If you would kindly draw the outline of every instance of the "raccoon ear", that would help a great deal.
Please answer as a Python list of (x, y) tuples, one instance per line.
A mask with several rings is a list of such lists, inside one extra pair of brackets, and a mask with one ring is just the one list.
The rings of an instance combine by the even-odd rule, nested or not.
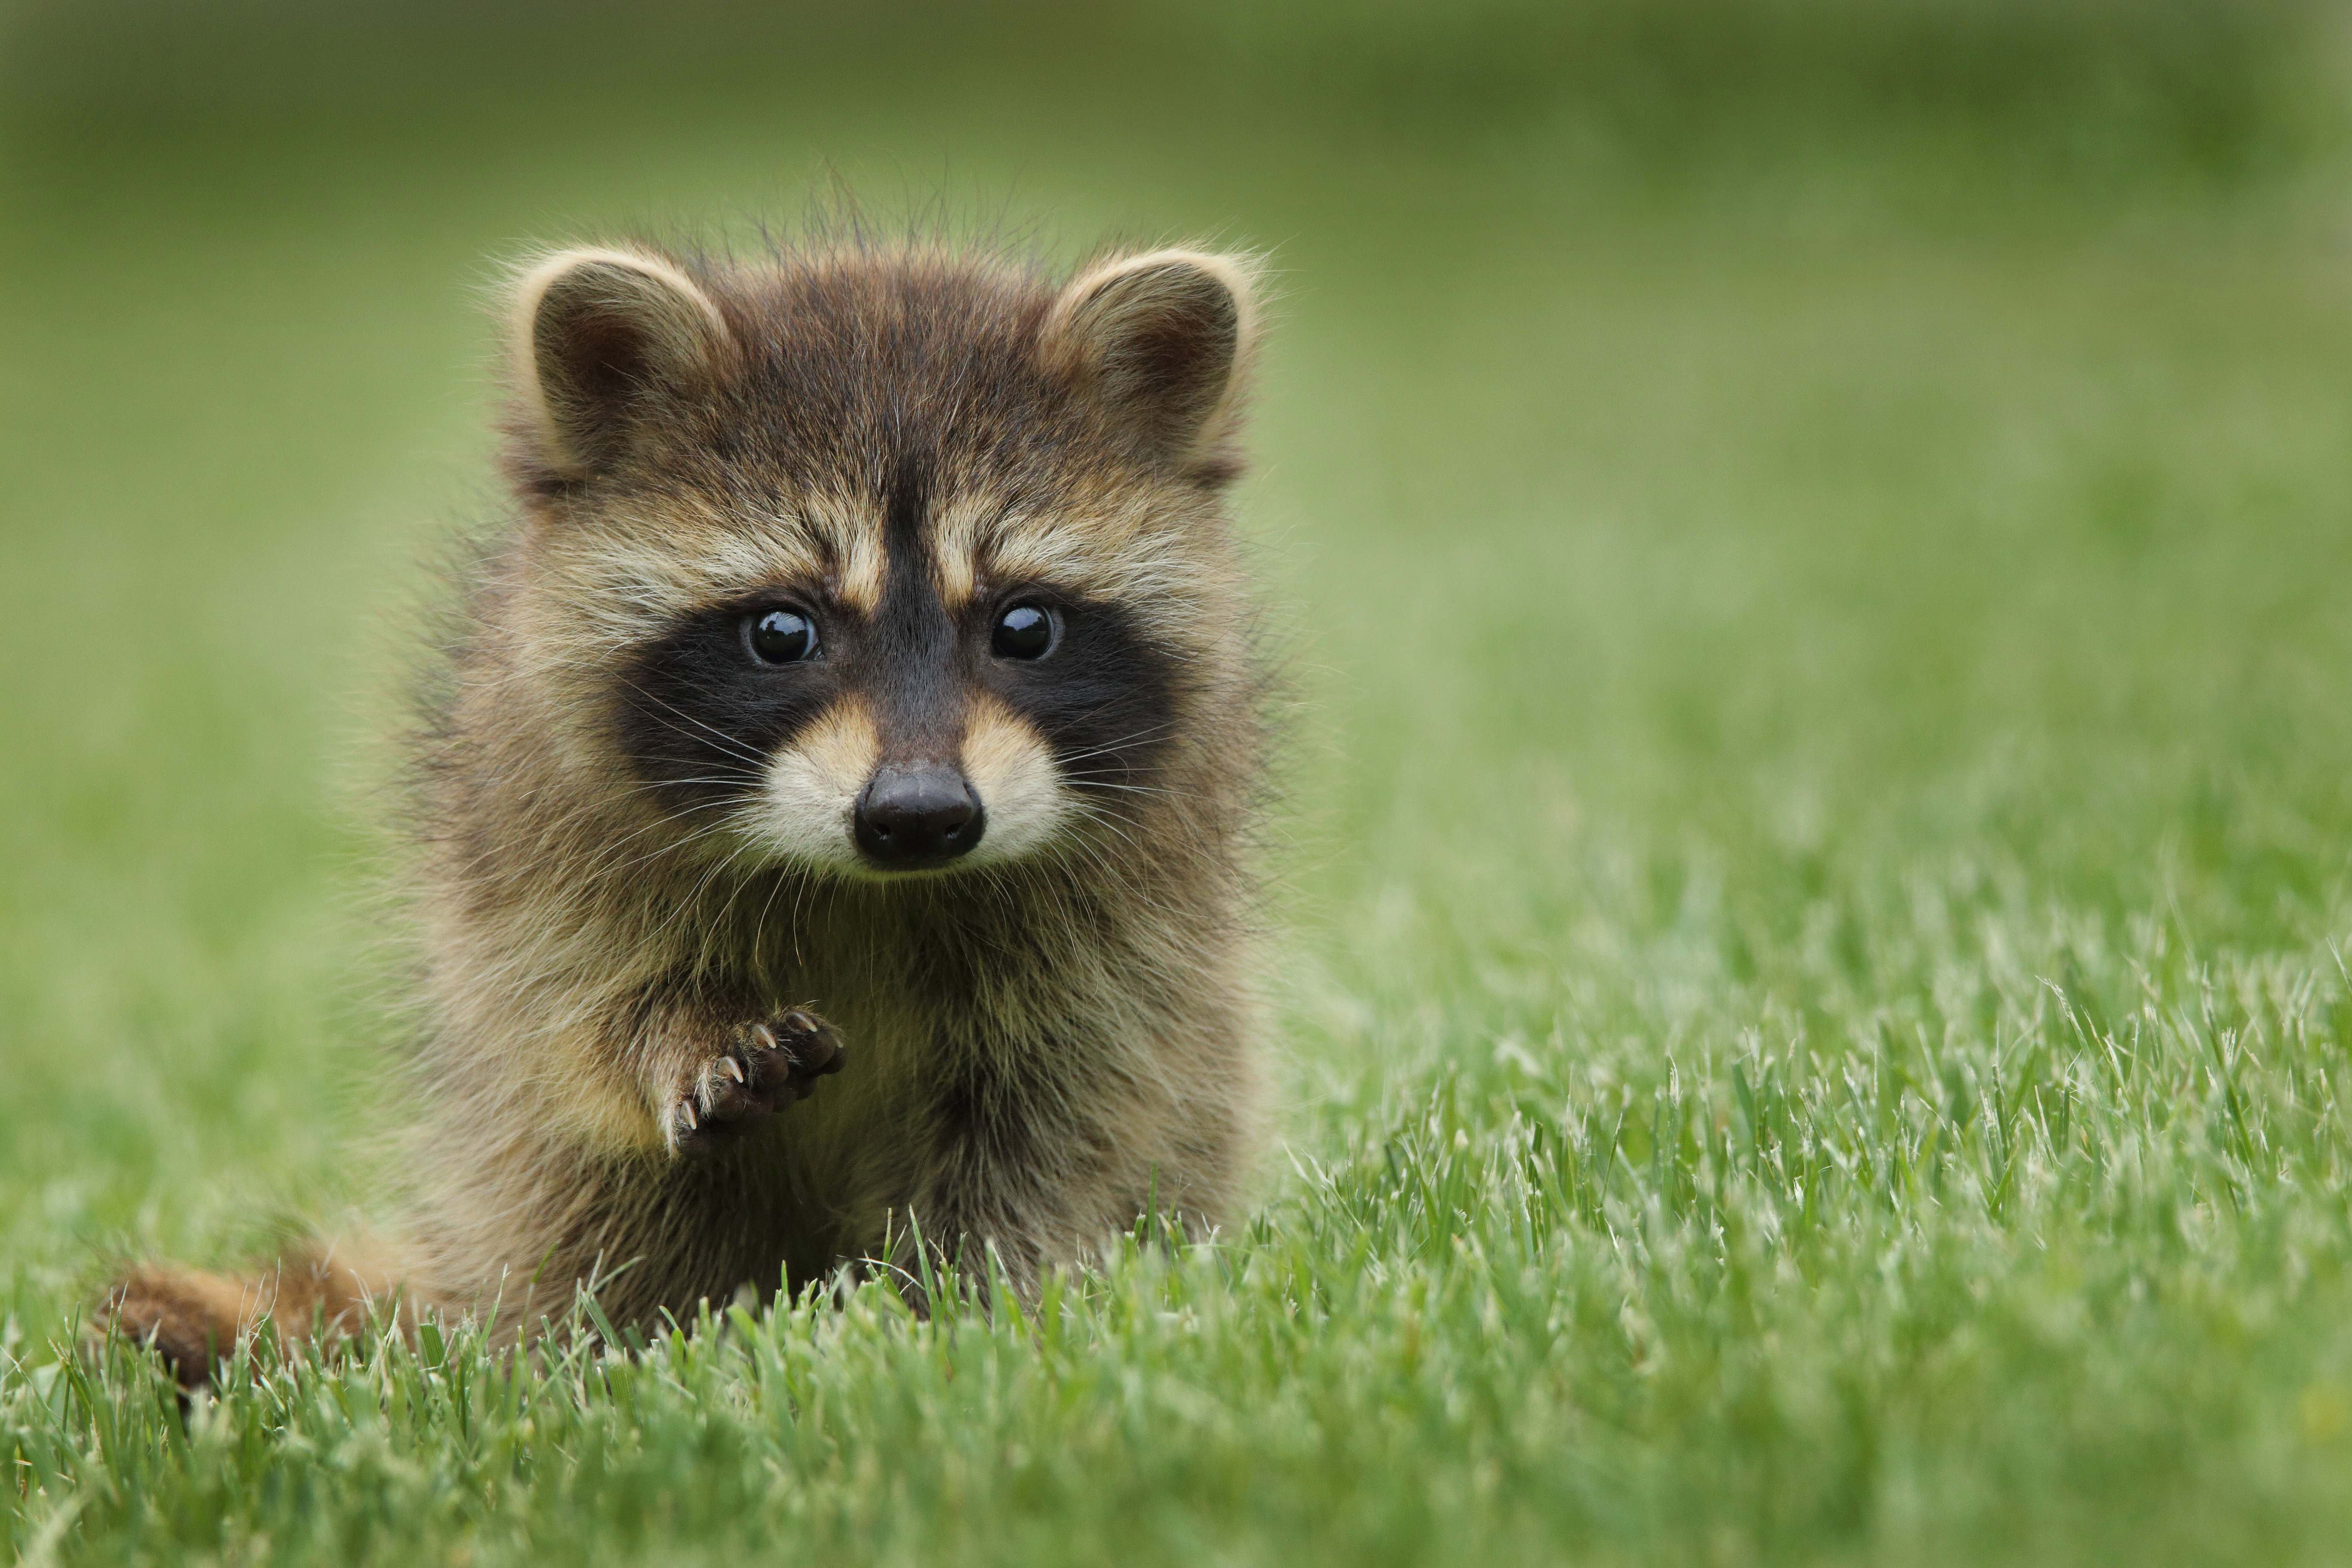
[(1224, 447), (1232, 433), (1255, 331), (1255, 263), (1247, 258), (1167, 248), (1109, 261), (1080, 274), (1057, 297), (1042, 329), (1041, 347), (1047, 365), (1078, 382), (1147, 456), (1208, 477), (1223, 477), (1232, 467)]
[(536, 459), (554, 477), (576, 480), (607, 467), (625, 454), (635, 431), (665, 401), (689, 395), (709, 384), (733, 340), (715, 304), (693, 280), (669, 261), (622, 250), (583, 247), (551, 255), (522, 275), (515, 288), (512, 323), (516, 378)]

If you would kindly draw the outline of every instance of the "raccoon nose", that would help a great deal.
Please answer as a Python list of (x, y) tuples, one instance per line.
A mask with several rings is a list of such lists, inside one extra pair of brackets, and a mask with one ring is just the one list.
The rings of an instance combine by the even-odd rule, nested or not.
[(935, 763), (907, 767), (887, 764), (878, 768), (856, 804), (854, 815), (855, 837), (861, 851), (874, 863), (898, 868), (910, 868), (953, 859), (972, 848), (983, 836), (984, 817), (980, 803), (959, 770)]

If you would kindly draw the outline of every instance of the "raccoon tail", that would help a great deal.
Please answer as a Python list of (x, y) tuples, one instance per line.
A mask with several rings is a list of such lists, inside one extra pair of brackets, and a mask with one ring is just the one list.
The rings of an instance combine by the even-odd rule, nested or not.
[(100, 1299), (93, 1330), (115, 1331), (157, 1351), (183, 1387), (196, 1388), (213, 1383), (223, 1362), (264, 1322), (270, 1322), (281, 1343), (326, 1342), (364, 1331), (373, 1309), (394, 1312), (404, 1326), (410, 1318), (398, 1274), (377, 1249), (311, 1245), (292, 1250), (271, 1265), (248, 1274), (219, 1273), (163, 1264), (140, 1266), (125, 1271)]

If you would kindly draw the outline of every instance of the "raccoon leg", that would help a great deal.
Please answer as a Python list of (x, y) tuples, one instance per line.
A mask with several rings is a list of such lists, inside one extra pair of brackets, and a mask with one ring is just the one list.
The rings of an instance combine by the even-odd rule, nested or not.
[(443, 1301), (479, 1320), (493, 1343), (525, 1342), (564, 1323), (583, 1289), (619, 1329), (660, 1330), (666, 1312), (690, 1322), (701, 1300), (723, 1306), (747, 1283), (763, 1300), (781, 1288), (788, 1261), (808, 1268), (807, 1247), (823, 1215), (812, 1215), (795, 1197), (777, 1138), (750, 1136), (679, 1159), (656, 1151), (599, 1152), (526, 1128), (514, 1131), (480, 1164), (446, 1166), (416, 1198), (415, 1247)]
[(284, 1342), (328, 1342), (363, 1329), (372, 1304), (397, 1304), (400, 1292), (391, 1275), (381, 1267), (307, 1249), (288, 1255), (272, 1267), (247, 1277), (165, 1265), (145, 1265), (127, 1272), (111, 1286), (100, 1301), (101, 1321), (157, 1351), (182, 1386), (194, 1388), (212, 1382), (217, 1364), (268, 1319)]
[(1199, 1238), (1212, 1233), (1234, 1206), (1252, 1079), (1211, 1051), (1193, 1052), (1200, 1091), (1183, 1099), (1139, 1086), (1134, 1077), (1087, 1066), (1072, 1051), (998, 1049), (970, 1051), (935, 1085), (929, 1138), (910, 1175), (904, 1206), (934, 1257), (954, 1263), (967, 1287), (983, 1283), (982, 1270), (1001, 1270), (1019, 1295), (1032, 1296), (1045, 1272), (1057, 1266), (1087, 1263), (1144, 1220), (1154, 1236)]
[[(1069, 1114), (1050, 1079), (1022, 1083), (1011, 1075), (976, 1068), (942, 1084), (929, 1140), (903, 1201), (894, 1207), (931, 1263), (949, 1265), (962, 1289), (985, 1297), (992, 1275), (1001, 1273), (1017, 1296), (1033, 1298), (1045, 1270), (1055, 1264), (1078, 1262), (1092, 1242), (1130, 1224), (1137, 1206), (1107, 1191), (1116, 1179), (1104, 1164), (1111, 1136), (1088, 1117)], [(919, 1312), (929, 1310), (919, 1267), (893, 1258), (902, 1293)]]
[(663, 1142), (674, 1153), (701, 1155), (735, 1140), (743, 1131), (814, 1092), (817, 1079), (840, 1070), (845, 1060), (839, 1037), (830, 1026), (805, 1009), (793, 1008), (744, 1018), (698, 1004), (651, 1009), (638, 1047), (656, 1087)]

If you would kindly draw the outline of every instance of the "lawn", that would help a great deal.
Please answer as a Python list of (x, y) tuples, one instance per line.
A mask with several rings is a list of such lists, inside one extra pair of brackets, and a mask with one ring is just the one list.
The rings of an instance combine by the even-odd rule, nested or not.
[[(1039, 12), (1040, 49), (960, 33), (909, 52), (836, 20), (810, 48), (648, 43), (635, 92), (608, 39), (593, 70), (507, 79), (543, 13), (290, 37), (258, 3), (215, 27), (123, 0), (20, 18), (0, 136), (0, 1542), (29, 1563), (666, 1563), (2343, 1562), (2352, 1546), (2352, 156), (2294, 94), (2343, 35), (2328, 12), (2170, 0), (2111, 50), (2114, 7), (1910, 0), (1874, 35), (1836, 5), (1706, 0), (1754, 37), (1700, 49), (1641, 5), (1570, 7), (1592, 28), (1564, 42), (1495, 0), (1454, 27), (1395, 4), (1374, 31), (1212, 5), (1101, 31)], [(371, 1059), (397, 1028), (380, 864), (405, 646), (441, 541), (498, 503), (488, 468), (485, 280), (527, 242), (642, 220), (742, 232), (837, 173), (888, 215), (933, 211), (1070, 255), (1101, 233), (1206, 234), (1272, 249), (1282, 289), (1242, 502), (1287, 679), (1273, 979), (1283, 1102), (1252, 1223), (1204, 1247), (1136, 1247), (1025, 1310), (913, 1321), (885, 1289), (716, 1319), (627, 1355), (575, 1342), (517, 1361), (449, 1334), (317, 1366), (266, 1363), (187, 1412), (139, 1354), (73, 1349), (90, 1288), (123, 1252), (232, 1260), (286, 1226), (370, 1205)], [(1783, 83), (1723, 93), (1749, 46)]]

